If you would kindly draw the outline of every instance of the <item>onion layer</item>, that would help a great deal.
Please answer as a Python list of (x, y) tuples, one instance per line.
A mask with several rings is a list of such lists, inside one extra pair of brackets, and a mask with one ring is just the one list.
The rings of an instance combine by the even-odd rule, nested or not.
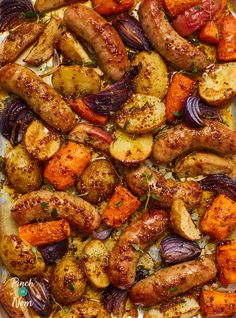
[(125, 305), (128, 298), (128, 290), (122, 290), (115, 287), (111, 284), (104, 290), (102, 297), (102, 302), (104, 306), (108, 311), (112, 313), (117, 317), (119, 318), (123, 317), (123, 316), (125, 309)]

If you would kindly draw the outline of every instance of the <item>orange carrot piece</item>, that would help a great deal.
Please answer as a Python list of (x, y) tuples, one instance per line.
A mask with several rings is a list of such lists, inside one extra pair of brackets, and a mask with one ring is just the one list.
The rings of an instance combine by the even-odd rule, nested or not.
[(120, 226), (122, 224), (128, 219), (130, 215), (136, 211), (141, 204), (141, 202), (132, 194), (124, 187), (120, 185), (118, 185), (115, 190), (115, 191), (108, 204), (102, 216), (103, 221), (108, 225), (115, 228)]
[(185, 101), (193, 89), (194, 81), (187, 77), (181, 74), (178, 73), (173, 76), (166, 100), (166, 112), (167, 122), (171, 122), (176, 119), (175, 113), (181, 112)]
[(118, 0), (120, 1), (114, 0), (92, 0), (94, 9), (97, 12), (102, 15), (109, 15), (121, 13), (130, 9), (134, 6), (134, 0)]
[(200, 302), (201, 310), (204, 315), (204, 317), (213, 317), (217, 316), (224, 317), (230, 316), (234, 313), (236, 312), (236, 293), (232, 293), (220, 292), (213, 290), (202, 290), (200, 296)]
[(70, 235), (71, 233), (70, 226), (68, 222), (64, 220), (60, 220), (56, 221), (51, 221), (44, 223), (37, 223), (29, 224), (22, 226), (19, 227), (19, 234), (20, 238), (24, 239), (30, 243), (31, 244), (36, 246), (41, 245), (51, 244), (57, 242), (67, 239)]
[(164, 0), (164, 6), (168, 13), (173, 17), (174, 17), (180, 14), (194, 6), (195, 6), (201, 3), (203, 1), (201, 0)]
[(227, 242), (225, 245), (217, 247), (216, 256), (219, 271), (219, 275), (221, 283), (227, 285), (227, 284), (236, 283), (236, 242), (231, 241), (233, 242)]
[(219, 33), (218, 28), (215, 22), (214, 21), (210, 21), (200, 30), (199, 35), (199, 39), (203, 42), (210, 44), (217, 44), (219, 41)]
[(66, 146), (60, 149), (56, 154), (48, 163), (44, 171), (44, 176), (47, 181), (53, 185), (56, 189), (60, 190), (64, 190), (68, 187), (74, 185), (76, 175), (80, 175), (84, 170), (88, 164), (91, 158), (91, 151), (86, 147), (84, 145), (75, 143), (76, 142), (69, 141)]
[(218, 47), (218, 58), (220, 61), (224, 61), (226, 62), (236, 60), (236, 19), (231, 15), (227, 15), (223, 18), (222, 25), (221, 36)]
[(108, 120), (108, 116), (101, 115), (93, 111), (84, 103), (82, 99), (79, 98), (74, 101), (69, 100), (67, 101), (73, 110), (80, 115), (80, 116), (89, 121), (92, 123), (100, 125), (104, 125), (106, 124)]
[(203, 232), (218, 240), (222, 240), (228, 237), (233, 230), (235, 226), (236, 222), (236, 202), (235, 202), (229, 198), (222, 194), (219, 194), (215, 199), (210, 207), (206, 211), (201, 221), (201, 228)]

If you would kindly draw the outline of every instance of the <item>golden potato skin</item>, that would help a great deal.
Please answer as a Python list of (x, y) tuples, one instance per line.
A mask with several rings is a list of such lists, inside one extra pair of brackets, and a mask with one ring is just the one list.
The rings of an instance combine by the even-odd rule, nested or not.
[(115, 171), (112, 165), (109, 161), (105, 159), (100, 159), (102, 160), (97, 160), (90, 163), (83, 173), (78, 182), (77, 188), (80, 193), (89, 193), (83, 197), (83, 198), (93, 204), (99, 203), (98, 202), (103, 199), (106, 199), (113, 193), (117, 180)]
[(42, 171), (39, 162), (32, 158), (31, 158), (23, 145), (19, 144), (8, 153), (5, 159), (5, 168), (7, 176), (10, 182), (16, 191), (21, 193), (25, 193), (39, 189), (41, 184), (42, 178)]
[(155, 96), (162, 100), (165, 96), (167, 92), (168, 88), (168, 75), (167, 68), (164, 62), (161, 57), (158, 53), (151, 51), (153, 52), (141, 52), (136, 56), (132, 62), (132, 66), (139, 65), (137, 64), (142, 63), (142, 67), (138, 75), (133, 82), (136, 84), (136, 93), (149, 95), (151, 96)]
[(62, 304), (69, 304), (76, 301), (80, 299), (84, 292), (86, 287), (87, 280), (82, 266), (80, 262), (77, 262), (74, 256), (70, 254), (66, 254), (62, 259), (55, 267), (52, 273), (50, 282), (52, 294), (53, 294), (56, 300)]
[(42, 275), (45, 268), (45, 264), (41, 254), (38, 250), (26, 241), (15, 235), (6, 236), (3, 237), (0, 243), (0, 255), (3, 262), (7, 269), (13, 274), (20, 278), (25, 279), (29, 278), (33, 276)]
[(73, 65), (71, 66), (60, 66), (53, 75), (52, 79), (52, 83), (55, 89), (64, 96), (73, 96), (77, 97), (78, 96), (82, 97), (86, 95), (93, 94), (99, 92), (101, 85), (100, 78), (93, 68), (79, 66), (77, 65)]

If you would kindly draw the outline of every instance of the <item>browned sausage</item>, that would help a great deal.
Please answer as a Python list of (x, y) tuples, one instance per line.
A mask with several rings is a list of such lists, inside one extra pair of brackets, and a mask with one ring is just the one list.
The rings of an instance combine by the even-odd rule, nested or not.
[[(164, 207), (170, 208), (174, 200), (179, 199), (183, 200), (187, 208), (192, 208), (200, 203), (202, 195), (202, 190), (198, 183), (194, 181), (182, 182), (178, 182), (174, 180), (167, 180), (161, 175), (155, 171), (143, 165), (138, 168), (132, 169), (133, 170), (127, 169), (125, 172), (125, 178), (128, 184), (128, 186), (137, 196), (141, 196), (148, 192), (148, 182), (149, 184), (151, 192), (160, 198), (160, 200), (154, 200), (153, 203), (159, 206)], [(150, 181), (146, 180), (146, 176), (150, 176)]]
[(205, 120), (206, 127), (200, 128), (191, 128), (182, 123), (177, 125), (174, 127), (169, 129), (164, 132), (160, 136), (156, 141), (153, 148), (153, 157), (157, 162), (162, 163), (166, 163), (170, 162), (179, 156), (185, 153), (195, 150), (204, 149), (212, 151), (220, 154), (227, 155), (231, 155), (236, 153), (236, 132), (232, 131), (230, 128), (216, 120)]
[(131, 223), (127, 228), (121, 235), (115, 245), (111, 253), (109, 261), (108, 269), (108, 273), (110, 280), (112, 284), (121, 289), (127, 289), (131, 287), (135, 280), (136, 271), (136, 267), (141, 254), (132, 246), (137, 245), (141, 250), (145, 249), (155, 241), (162, 232), (166, 229), (168, 221), (168, 217), (166, 212), (161, 210), (153, 210), (143, 214), (138, 220)]
[(36, 0), (34, 7), (37, 12), (44, 12), (52, 10), (59, 8), (63, 6), (66, 6), (76, 2), (84, 2), (87, 0), (49, 0)]
[(194, 66), (199, 70), (203, 70), (207, 65), (207, 57), (199, 49), (195, 47), (191, 44), (185, 39), (180, 36), (173, 28), (167, 19), (164, 12), (159, 0), (143, 0), (140, 5), (139, 14), (141, 24), (150, 41), (153, 45), (155, 49), (159, 53), (170, 62), (179, 67), (187, 70), (191, 70)]
[(130, 298), (133, 303), (137, 305), (152, 306), (156, 305), (162, 301), (165, 301), (175, 296), (183, 293), (193, 288), (204, 284), (216, 277), (217, 271), (215, 263), (207, 257), (203, 257), (203, 258), (179, 264), (159, 270), (152, 275), (140, 281), (131, 288), (130, 294)]
[(75, 123), (75, 115), (67, 104), (62, 99), (58, 93), (31, 70), (23, 66), (16, 64), (8, 64), (0, 69), (0, 86), (5, 89), (19, 96), (26, 101), (27, 104), (46, 122), (53, 127), (63, 132), (66, 132), (72, 129)]
[(102, 69), (111, 79), (116, 80), (121, 79), (128, 67), (128, 59), (126, 51), (124, 45), (119, 36), (115, 30), (110, 23), (93, 10), (83, 5), (80, 4), (76, 5), (72, 5), (71, 7), (67, 8), (64, 15), (64, 19), (68, 27), (73, 31), (79, 36), (86, 40), (94, 49), (98, 57), (99, 64)]
[(79, 197), (63, 192), (52, 192), (44, 190), (38, 190), (26, 194), (20, 197), (13, 206), (11, 212), (13, 217), (17, 224), (22, 225), (37, 221), (46, 221), (52, 219), (53, 215), (52, 211), (56, 211), (58, 218), (66, 219), (72, 224), (76, 226), (83, 231), (87, 233), (91, 233), (100, 226), (100, 216), (96, 209), (89, 203)]

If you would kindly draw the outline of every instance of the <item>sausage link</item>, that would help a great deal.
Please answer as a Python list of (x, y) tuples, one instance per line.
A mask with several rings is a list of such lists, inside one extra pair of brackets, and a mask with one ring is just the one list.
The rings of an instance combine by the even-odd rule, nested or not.
[(53, 215), (52, 211), (56, 210), (58, 218), (66, 219), (70, 223), (76, 226), (81, 230), (87, 233), (91, 233), (100, 226), (100, 216), (96, 209), (89, 203), (79, 197), (63, 192), (52, 192), (44, 190), (38, 190), (26, 194), (22, 196), (16, 201), (11, 210), (12, 215), (17, 224), (22, 225), (37, 221), (46, 221), (52, 219)]
[(67, 26), (79, 36), (88, 42), (94, 49), (98, 57), (99, 64), (102, 69), (111, 79), (116, 80), (121, 79), (128, 67), (128, 57), (124, 45), (119, 36), (115, 30), (109, 22), (108, 22), (95, 11), (83, 5), (79, 4), (77, 5), (72, 5), (71, 7), (67, 8), (64, 14), (64, 19)]
[(140, 252), (134, 249), (134, 244), (138, 246), (141, 250), (145, 249), (155, 241), (162, 232), (166, 229), (168, 221), (168, 217), (166, 212), (161, 210), (153, 210), (143, 214), (138, 220), (131, 223), (127, 228), (121, 235), (115, 245), (112, 251), (109, 259), (108, 272), (109, 277), (112, 284), (121, 289), (127, 289), (131, 287), (135, 280), (136, 271), (136, 267), (140, 256)]
[(158, 271), (152, 275), (140, 281), (132, 287), (129, 295), (132, 302), (137, 305), (150, 306), (154, 306), (161, 302), (183, 293), (193, 288), (204, 284), (212, 280), (216, 277), (217, 271), (215, 263), (210, 259), (206, 257), (197, 260), (186, 262), (162, 269)]
[(26, 101), (27, 104), (46, 122), (53, 127), (63, 132), (67, 132), (72, 129), (75, 124), (75, 115), (67, 104), (62, 99), (58, 93), (31, 70), (23, 66), (16, 64), (8, 64), (0, 69), (0, 86), (5, 89), (19, 96)]
[(164, 12), (159, 0), (143, 0), (140, 5), (139, 14), (141, 24), (150, 41), (153, 45), (155, 49), (165, 58), (170, 62), (180, 68), (192, 71), (193, 66), (199, 70), (203, 70), (207, 65), (207, 57), (199, 49), (195, 47), (191, 44), (185, 39), (180, 36), (173, 28), (167, 19)]

